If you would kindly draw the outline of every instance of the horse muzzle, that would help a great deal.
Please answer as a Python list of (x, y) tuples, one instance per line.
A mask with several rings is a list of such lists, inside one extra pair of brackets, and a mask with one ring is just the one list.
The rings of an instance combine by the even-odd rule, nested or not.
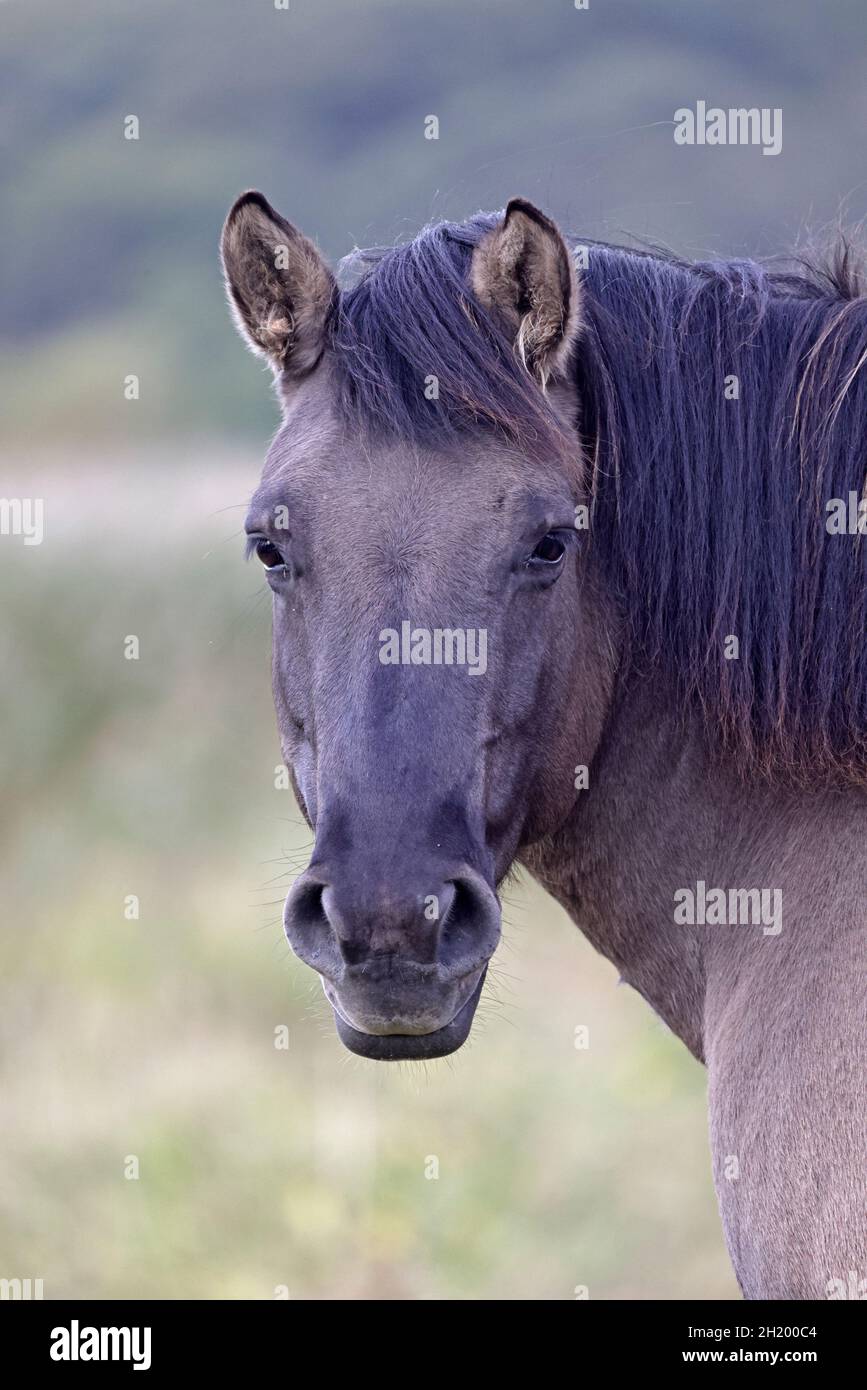
[(464, 866), (449, 879), (435, 878), (437, 892), (405, 886), (402, 892), (391, 882), (381, 887), (360, 875), (349, 878), (354, 888), (318, 863), (299, 878), (288, 896), (284, 913), (285, 933), (295, 953), (318, 973), (333, 1010), (339, 1038), (351, 1052), (377, 1060), (430, 1059), (453, 1053), (467, 1039), (490, 959), (500, 937), (500, 909), (496, 894), (480, 874)]
[(345, 982), (340, 990), (323, 980), (324, 991), (333, 1008), (338, 1037), (350, 1051), (372, 1060), (431, 1060), (453, 1053), (466, 1041), (483, 987), (487, 966), (457, 986), (449, 986), (431, 996), (430, 990), (397, 995), (390, 989), (378, 998), (368, 985), (363, 987), (361, 1000), (351, 981)]

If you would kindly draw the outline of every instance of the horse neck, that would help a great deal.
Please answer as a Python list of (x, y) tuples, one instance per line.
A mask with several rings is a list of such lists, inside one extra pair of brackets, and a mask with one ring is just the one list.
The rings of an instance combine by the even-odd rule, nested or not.
[(864, 845), (840, 843), (846, 824), (864, 827), (867, 801), (862, 793), (795, 792), (762, 782), (742, 783), (723, 759), (711, 755), (701, 718), (684, 719), (681, 705), (668, 681), (643, 674), (627, 680), (614, 704), (602, 743), (591, 767), (589, 789), (580, 793), (574, 812), (560, 829), (523, 853), (520, 859), (567, 911), (598, 951), (607, 957), (699, 1059), (705, 1059), (708, 1025), (707, 996), (719, 998), (738, 951), (762, 936), (762, 926), (693, 927), (675, 922), (676, 893), (699, 883), (728, 890), (761, 887), (783, 891), (788, 912), (787, 931), (808, 930), (793, 919), (797, 910), (815, 934), (826, 930), (826, 902), (818, 909), (807, 856), (793, 854), (793, 845), (810, 846), (811, 854), (839, 864), (842, 881), (848, 881), (856, 864), (865, 865)]
[(623, 980), (638, 990), (696, 1056), (701, 1057), (701, 1016), (704, 988), (700, 951), (673, 921), (673, 889), (688, 880), (685, 860), (699, 860), (713, 833), (698, 808), (702, 750), (694, 735), (659, 714), (669, 707), (663, 694), (636, 683), (617, 697), (600, 747), (590, 769), (590, 786), (579, 794), (574, 812), (560, 829), (522, 854), (522, 862), (573, 918), (594, 947), (615, 964)]

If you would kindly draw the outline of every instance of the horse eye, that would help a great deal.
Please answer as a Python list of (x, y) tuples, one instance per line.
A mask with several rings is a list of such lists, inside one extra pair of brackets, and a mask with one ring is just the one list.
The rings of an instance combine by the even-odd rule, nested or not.
[(256, 544), (256, 555), (264, 566), (269, 569), (274, 568), (278, 568), (284, 564), (283, 557), (275, 546), (269, 540), (262, 538)]
[(547, 533), (533, 551), (531, 560), (553, 565), (558, 563), (564, 556), (566, 547), (555, 533)]

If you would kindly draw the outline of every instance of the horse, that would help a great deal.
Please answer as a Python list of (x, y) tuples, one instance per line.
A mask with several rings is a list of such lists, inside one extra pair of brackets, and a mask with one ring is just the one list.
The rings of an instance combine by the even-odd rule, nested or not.
[(282, 416), (246, 519), (248, 552), (258, 557), (273, 596), (273, 687), (282, 745), (299, 806), (315, 837), (311, 860), (286, 897), (284, 928), (293, 951), (319, 974), (343, 1045), (375, 1061), (445, 1057), (466, 1040), (500, 932), (499, 888), (515, 865), (529, 871), (707, 1070), (713, 1172), (728, 1249), (746, 1299), (867, 1298), (863, 1115), (867, 853), (866, 546), (867, 308), (854, 251), (845, 243), (829, 263), (688, 262), (664, 251), (577, 240), (521, 197), (498, 213), (430, 225), (408, 243), (352, 253), (336, 277), (314, 244), (253, 190), (229, 211), (220, 242), (229, 303), (244, 339), (272, 368)]

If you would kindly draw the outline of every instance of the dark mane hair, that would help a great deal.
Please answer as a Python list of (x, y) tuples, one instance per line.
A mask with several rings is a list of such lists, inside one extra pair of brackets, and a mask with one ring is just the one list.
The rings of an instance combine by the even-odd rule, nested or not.
[[(685, 698), (700, 702), (714, 736), (745, 768), (806, 781), (867, 781), (867, 549), (860, 535), (829, 535), (825, 525), (829, 499), (864, 498), (867, 461), (867, 307), (852, 252), (844, 243), (826, 270), (802, 264), (774, 272), (746, 260), (692, 264), (670, 255), (589, 242), (580, 280), (583, 327), (574, 360), (593, 508), (592, 540), (629, 619), (634, 658), (662, 663), (678, 675)], [(481, 214), (463, 224), (440, 223), (401, 247), (357, 253), (348, 262), (362, 277), (342, 294), (333, 328), (343, 409), (370, 430), (443, 447), (468, 432), (495, 432), (527, 452), (562, 452), (568, 442), (544, 396), (468, 288), (472, 249), (498, 216)], [(726, 660), (725, 638), (738, 638), (739, 656)], [(438, 394), (429, 400), (424, 378), (437, 378)]]
[[(425, 228), (413, 241), (397, 247), (357, 250), (341, 262), (342, 277), (358, 275), (357, 283), (341, 294), (333, 329), (342, 405), (353, 426), (439, 448), (457, 444), (468, 433), (494, 433), (526, 452), (575, 450), (546, 400), (513, 351), (512, 346), (468, 288), (471, 253), (484, 233), (497, 224), (497, 215), (480, 214), (463, 224), (441, 223)], [(436, 391), (424, 390), (428, 378), (436, 378)]]

